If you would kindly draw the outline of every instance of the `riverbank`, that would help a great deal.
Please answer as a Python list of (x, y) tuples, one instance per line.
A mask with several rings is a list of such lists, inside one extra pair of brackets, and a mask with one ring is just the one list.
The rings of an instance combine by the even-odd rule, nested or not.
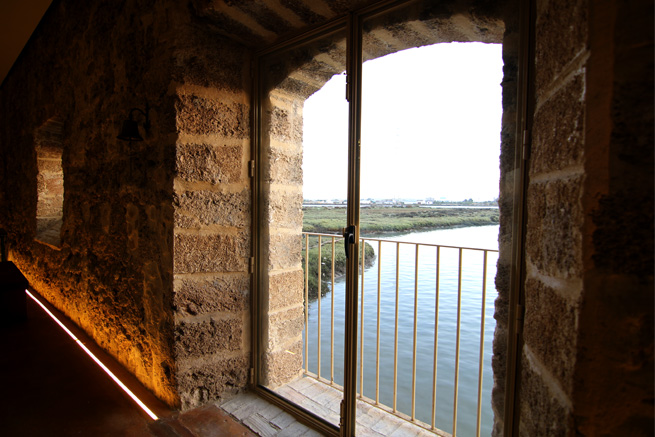
[[(499, 218), (499, 212), (497, 208), (452, 208), (451, 209), (414, 207), (369, 207), (361, 209), (360, 226), (360, 234), (369, 234), (401, 233), (473, 226), (482, 226), (498, 224)], [(346, 222), (346, 208), (317, 207), (304, 208), (303, 232), (334, 233), (340, 233)]]
[[(303, 270), (308, 265), (309, 269), (309, 274), (307, 278), (308, 284), (308, 296), (311, 302), (318, 297), (318, 266), (321, 265), (321, 295), (324, 295), (331, 290), (332, 265), (334, 265), (334, 271), (335, 280), (346, 274), (346, 259), (343, 240), (336, 241), (334, 245), (334, 264), (332, 258), (332, 245), (330, 241), (323, 241), (321, 248), (321, 260), (319, 264), (318, 239), (312, 239), (310, 243), (308, 264), (305, 261), (305, 251), (302, 252), (302, 260)], [(365, 268), (370, 267), (376, 261), (376, 255), (374, 249), (369, 243), (365, 243)]]

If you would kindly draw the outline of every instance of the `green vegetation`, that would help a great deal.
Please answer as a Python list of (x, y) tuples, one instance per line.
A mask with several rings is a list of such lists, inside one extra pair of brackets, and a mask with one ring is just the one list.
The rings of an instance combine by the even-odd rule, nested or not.
[[(361, 210), (360, 225), (360, 233), (366, 235), (388, 233), (404, 233), (416, 231), (424, 231), (436, 229), (497, 224), (499, 220), (499, 211), (495, 208), (436, 208), (414, 207), (368, 207)], [(303, 232), (340, 233), (346, 222), (346, 208), (319, 207), (305, 207), (304, 211)]]
[[(318, 295), (318, 245), (317, 238), (310, 238), (309, 261), (308, 292), (310, 301), (316, 299)], [(330, 291), (331, 283), (332, 249), (331, 239), (324, 239), (321, 249), (321, 294), (324, 295)], [(335, 260), (334, 258), (335, 279), (346, 273), (346, 258), (344, 248), (343, 239), (335, 241)], [(365, 245), (365, 263), (366, 267), (372, 266), (376, 256), (373, 247), (367, 243)], [(303, 250), (302, 257), (303, 269), (305, 269), (305, 251)]]

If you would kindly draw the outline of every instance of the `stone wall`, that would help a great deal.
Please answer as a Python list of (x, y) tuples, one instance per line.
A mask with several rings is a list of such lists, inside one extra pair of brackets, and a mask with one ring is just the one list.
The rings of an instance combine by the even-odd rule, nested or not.
[(177, 366), (177, 390), (180, 395), (182, 408), (189, 408), (233, 394), (247, 385), (250, 366), (250, 323), (251, 179), (249, 171), (250, 151), (250, 78), (248, 72), (250, 53), (241, 46), (220, 37), (190, 26), (181, 35), (176, 54), (177, 65), (171, 86), (175, 95), (175, 108), (178, 137), (175, 145), (174, 212), (174, 348)]
[(577, 350), (572, 392), (574, 430), (579, 435), (619, 435), (646, 436), (655, 434), (653, 362), (654, 258), (654, 163), (653, 64), (653, 3), (648, 1), (626, 3), (613, 1), (589, 6), (589, 59), (587, 63), (585, 129), (585, 173), (583, 207), (586, 223), (582, 236), (583, 258), (583, 300), (578, 317)]
[(585, 222), (582, 204), (584, 175), (585, 143), (584, 134), (588, 12), (583, 1), (570, 2), (537, 2), (535, 33), (535, 98), (527, 202), (526, 261), (524, 346), (521, 352), (520, 435), (564, 435), (571, 426), (572, 401), (571, 394), (577, 344), (577, 327), (583, 288), (582, 230)]
[[(652, 5), (628, 6), (614, 2), (591, 5), (585, 1), (538, 1), (536, 12), (535, 71), (535, 100), (527, 207), (525, 310), (520, 399), (520, 435), (646, 435), (645, 423), (652, 429), (653, 223), (652, 72), (652, 38)], [(631, 29), (644, 27), (642, 35)]]
[[(175, 66), (171, 54), (176, 37), (177, 17), (184, 17), (184, 10), (176, 10), (173, 2), (131, 1), (119, 2), (110, 1), (82, 2), (55, 1), (0, 89), (2, 170), (0, 185), (2, 193), (0, 225), (10, 231), (10, 256), (39, 293), (61, 310), (161, 398), (173, 406), (179, 402), (175, 380), (172, 307), (173, 303), (173, 178), (176, 137), (175, 96), (169, 89)], [(37, 160), (37, 150), (43, 150), (43, 128), (52, 125), (52, 119), (61, 121), (58, 136), (64, 192), (61, 231), (54, 231), (56, 244), (45, 244), (37, 238), (37, 210), (41, 211), (37, 174), (46, 172)], [(128, 143), (115, 139), (124, 120), (133, 106), (143, 109), (148, 100), (152, 127), (144, 142)]]
[(64, 177), (62, 163), (63, 146), (62, 141), (62, 123), (58, 117), (54, 117), (34, 131), (34, 143), (37, 159), (37, 201), (36, 224), (36, 238), (40, 241), (57, 247), (60, 243), (61, 226), (63, 217), (64, 183)]

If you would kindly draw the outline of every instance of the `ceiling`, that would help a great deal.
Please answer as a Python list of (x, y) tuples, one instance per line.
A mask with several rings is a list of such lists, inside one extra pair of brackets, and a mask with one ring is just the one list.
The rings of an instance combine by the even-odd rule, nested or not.
[(44, 14), (52, 0), (0, 0), (0, 84), (2, 82)]

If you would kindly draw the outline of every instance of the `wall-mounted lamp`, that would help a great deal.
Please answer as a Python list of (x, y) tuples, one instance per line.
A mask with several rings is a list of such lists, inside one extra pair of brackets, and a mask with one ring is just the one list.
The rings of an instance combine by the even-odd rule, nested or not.
[(145, 119), (143, 123), (144, 128), (147, 136), (150, 128), (149, 113), (149, 107), (148, 102), (146, 102), (145, 111), (138, 108), (134, 108), (130, 110), (128, 119), (123, 122), (122, 128), (117, 138), (124, 141), (142, 141), (144, 140), (139, 131), (138, 124), (133, 115), (135, 111), (141, 113)]

